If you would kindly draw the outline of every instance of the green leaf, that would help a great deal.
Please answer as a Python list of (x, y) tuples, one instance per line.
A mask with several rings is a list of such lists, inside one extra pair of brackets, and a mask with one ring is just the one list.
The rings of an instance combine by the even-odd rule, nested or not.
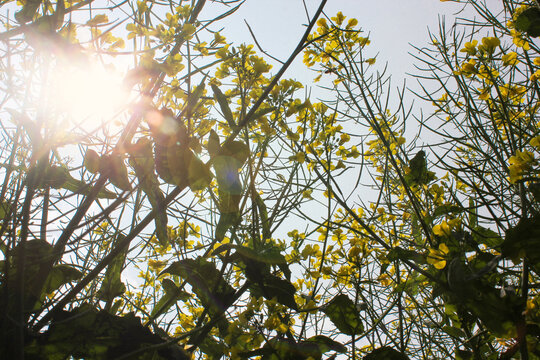
[(274, 107), (268, 107), (266, 108), (260, 109), (255, 112), (252, 117), (253, 118), (249, 120), (250, 123), (253, 119), (254, 120), (258, 119), (267, 114), (272, 112), (277, 109)]
[(218, 156), (221, 150), (219, 135), (218, 137), (217, 133), (214, 130), (211, 130), (210, 133), (208, 141), (208, 152), (211, 157)]
[(4, 220), (9, 214), (11, 210), (11, 207), (8, 202), (4, 201), (5, 200), (0, 200), (0, 221)]
[(221, 152), (221, 155), (226, 156), (230, 156), (237, 160), (239, 163), (236, 168), (240, 169), (241, 168), (249, 156), (250, 152), (249, 146), (245, 143), (241, 141), (231, 141), (231, 142), (223, 144)]
[(392, 248), (385, 257), (390, 261), (401, 260), (409, 260), (414, 262), (418, 264), (426, 264), (426, 260), (424, 255), (419, 253), (412, 250), (404, 249), (398, 246), (399, 247)]
[(475, 228), (478, 224), (477, 208), (475, 202), (475, 201), (471, 196), (469, 199), (469, 227), (471, 228)]
[(191, 286), (195, 294), (197, 295), (204, 307), (209, 308), (209, 313), (211, 317), (221, 313), (226, 307), (227, 303), (235, 291), (224, 279), (220, 272), (216, 269), (215, 265), (202, 257), (194, 259), (186, 259), (178, 261), (172, 264), (160, 274), (167, 273), (179, 276), (186, 280)]
[[(215, 230), (215, 238), (217, 243), (221, 242), (224, 238), (228, 229), (238, 223), (239, 219), (239, 215), (238, 212), (224, 212), (222, 211)], [(229, 195), (224, 194), (226, 195), (222, 195), (220, 201), (222, 202), (224, 197), (233, 198)]]
[(506, 232), (505, 238), (501, 246), (502, 255), (516, 261), (520, 258), (526, 257), (533, 264), (540, 264), (540, 215), (533, 216), (535, 217), (521, 219), (517, 225), (508, 229)]
[(151, 313), (151, 317), (154, 318), (164, 313), (173, 305), (179, 300), (185, 301), (189, 299), (190, 297), (189, 293), (182, 291), (172, 280), (168, 279), (164, 279), (161, 283), (165, 293), (156, 304), (153, 309)]
[(24, 4), (22, 9), (15, 13), (15, 18), (18, 22), (22, 24), (27, 23), (32, 21), (34, 17), (37, 13), (38, 9), (42, 2), (42, 0), (27, 0)]
[[(120, 254), (115, 257), (108, 266), (105, 273), (105, 276), (101, 283), (101, 286), (97, 293), (97, 298), (104, 301), (110, 302), (116, 297), (121, 295), (125, 292), (126, 288), (121, 279), (121, 274), (123, 270), (128, 251), (128, 247), (125, 247)], [(113, 246), (124, 238), (124, 236), (119, 234), (113, 243)]]
[(228, 101), (226, 97), (216, 85), (211, 83), (211, 85), (214, 95), (214, 97), (217, 101), (219, 105), (224, 117), (228, 124), (230, 128), (234, 130), (237, 127), (234, 121), (233, 113), (232, 112), (229, 106)]
[(342, 353), (347, 353), (347, 348), (342, 344), (322, 335), (319, 335), (308, 338), (305, 342), (314, 343), (318, 345), (319, 349), (323, 354), (329, 351), (336, 351)]
[(409, 360), (408, 356), (396, 350), (386, 346), (374, 350), (367, 355), (362, 359), (366, 360)]
[(444, 204), (435, 208), (435, 209), (432, 215), (432, 219), (436, 219), (439, 217), (451, 214), (456, 214), (464, 212), (464, 209), (460, 206), (452, 204)]
[(299, 310), (294, 296), (296, 289), (290, 281), (282, 279), (263, 270), (252, 266), (248, 268), (252, 272), (247, 272), (246, 275), (251, 282), (250, 289), (253, 296), (257, 297), (262, 296), (270, 301), (275, 298), (277, 302), (294, 310)]
[(204, 189), (208, 187), (213, 177), (208, 166), (194, 154), (191, 150), (187, 149), (184, 158), (187, 164), (188, 183), (192, 191), (199, 191)]
[(99, 172), (101, 168), (101, 158), (96, 151), (92, 150), (93, 149), (88, 149), (85, 155), (83, 164), (88, 171), (93, 174), (95, 174)]
[(499, 234), (492, 230), (481, 226), (477, 226), (471, 229), (471, 234), (473, 239), (476, 243), (480, 244), (484, 244), (491, 248), (495, 248), (500, 246), (504, 240)]
[(49, 294), (61, 287), (61, 286), (70, 282), (76, 280), (80, 279), (83, 275), (81, 271), (71, 266), (64, 264), (54, 266), (49, 274), (45, 283), (43, 291), (43, 295)]
[(267, 208), (262, 199), (260, 195), (261, 194), (256, 193), (255, 197), (255, 201), (259, 214), (260, 219), (261, 221), (263, 233), (263, 241), (264, 241), (271, 238), (271, 232)]
[(201, 98), (203, 94), (205, 89), (204, 78), (203, 78), (200, 84), (193, 89), (194, 90), (190, 93), (186, 102), (186, 107), (183, 111), (185, 115), (186, 118), (191, 118), (192, 115), (196, 109), (200, 98)]
[(362, 333), (364, 329), (358, 310), (353, 301), (348, 298), (345, 294), (340, 294), (335, 297), (327, 304), (320, 309), (327, 315), (335, 326), (343, 333), (349, 335), (358, 335)]
[(123, 191), (127, 191), (131, 190), (131, 185), (128, 178), (127, 169), (124, 163), (123, 158), (119, 155), (114, 154), (102, 157), (102, 163), (104, 167), (104, 170), (109, 179), (112, 184)]
[(154, 161), (152, 149), (152, 145), (149, 139), (141, 138), (137, 142), (130, 150), (130, 156), (129, 160), (130, 164), (134, 169), (142, 190), (146, 194), (149, 201), (155, 214), (154, 217), (156, 231), (156, 235), (161, 245), (165, 246), (169, 243), (168, 230), (167, 226), (168, 222), (164, 196), (159, 187), (159, 182), (154, 170)]
[(276, 251), (272, 248), (263, 249), (258, 252), (250, 248), (243, 246), (239, 245), (227, 244), (223, 244), (214, 250), (214, 254), (218, 254), (228, 250), (234, 249), (243, 261), (250, 260), (267, 264), (273, 265), (286, 264), (287, 262), (284, 256), (278, 252), (279, 250)]
[(39, 301), (34, 305), (34, 309), (38, 310), (45, 301), (47, 295), (52, 293), (63, 285), (76, 280), (80, 279), (83, 275), (83, 273), (77, 269), (65, 264), (61, 264), (53, 267), (47, 278), (42, 291)]
[(146, 327), (142, 325), (141, 320), (132, 313), (121, 316), (113, 315), (104, 310), (100, 311), (88, 304), (84, 304), (70, 311), (62, 311), (53, 318), (47, 330), (42, 334), (37, 335), (36, 341), (31, 342), (25, 350), (29, 358), (63, 359), (67, 358), (102, 359), (115, 359), (130, 352), (142, 349), (147, 349), (153, 345), (159, 345), (159, 350), (146, 352), (144, 358), (155, 359), (159, 358), (186, 360), (190, 359), (186, 352), (179, 346), (175, 344), (168, 344), (159, 336), (153, 333)]
[(536, 6), (531, 6), (519, 14), (514, 22), (516, 29), (527, 34), (532, 37), (536, 37), (540, 36), (540, 9)]
[(462, 329), (456, 327), (450, 326), (443, 326), (442, 330), (451, 336), (456, 338), (460, 338), (465, 337), (465, 334)]
[(410, 186), (427, 184), (435, 179), (435, 174), (427, 169), (426, 153), (421, 149), (409, 162), (409, 166), (410, 172), (405, 175), (405, 180)]

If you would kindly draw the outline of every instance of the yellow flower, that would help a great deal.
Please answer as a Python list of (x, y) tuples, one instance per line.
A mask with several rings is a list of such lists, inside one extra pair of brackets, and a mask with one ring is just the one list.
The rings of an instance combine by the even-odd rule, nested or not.
[(482, 40), (481, 50), (483, 50), (490, 54), (494, 53), (495, 48), (499, 46), (500, 45), (500, 41), (501, 40), (496, 37), (483, 37)]
[(504, 66), (513, 66), (517, 64), (518, 62), (517, 57), (517, 53), (513, 52), (509, 52), (508, 54), (503, 55), (501, 59), (503, 63)]
[(447, 254), (448, 256), (449, 251), (448, 247), (443, 243), (439, 244), (439, 245), (438, 249), (430, 249), (427, 258), (427, 262), (435, 267), (435, 268), (440, 270), (445, 268), (446, 264), (446, 260), (445, 258)]
[(536, 164), (536, 161), (534, 157), (534, 154), (528, 151), (520, 151), (518, 150), (514, 156), (510, 157), (509, 162), (510, 163), (509, 170), (509, 174), (510, 182), (513, 183), (521, 179), (524, 174), (531, 169), (532, 165)]
[(369, 64), (370, 65), (371, 65), (375, 64), (376, 60), (376, 58), (370, 58), (365, 61), (365, 62)]
[(460, 52), (464, 52), (470, 55), (475, 55), (477, 51), (476, 46), (478, 42), (477, 40), (473, 40), (472, 42), (466, 42), (463, 49), (460, 50)]
[(451, 235), (451, 230), (449, 224), (446, 222), (441, 222), (443, 223), (434, 226), (433, 229), (433, 233), (438, 236), (442, 237)]
[(532, 138), (530, 142), (530, 145), (539, 149), (540, 149), (540, 136), (535, 136), (537, 137)]
[(151, 270), (156, 273), (160, 272), (165, 266), (167, 263), (166, 261), (156, 260), (151, 259), (148, 261), (148, 265)]

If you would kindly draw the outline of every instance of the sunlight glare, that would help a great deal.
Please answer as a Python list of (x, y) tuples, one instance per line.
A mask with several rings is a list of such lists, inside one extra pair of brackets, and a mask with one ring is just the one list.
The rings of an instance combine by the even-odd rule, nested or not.
[(51, 93), (54, 99), (54, 106), (58, 111), (64, 112), (76, 122), (78, 123), (86, 121), (106, 121), (112, 118), (116, 113), (127, 105), (128, 99), (128, 92), (122, 83), (123, 79), (120, 73), (116, 71), (111, 67), (106, 67), (96, 64), (88, 64), (84, 67), (75, 65), (64, 64), (64, 66), (59, 65), (51, 78)]

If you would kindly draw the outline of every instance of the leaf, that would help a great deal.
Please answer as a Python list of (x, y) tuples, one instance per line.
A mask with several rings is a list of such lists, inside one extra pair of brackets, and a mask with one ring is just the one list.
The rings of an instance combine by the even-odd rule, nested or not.
[[(277, 109), (274, 107), (268, 107), (266, 108), (260, 109), (255, 112), (252, 117), (253, 121), (254, 120), (258, 119), (267, 114), (272, 112)], [(247, 122), (251, 122), (251, 118), (250, 120)]]
[(286, 264), (287, 262), (284, 256), (277, 251), (273, 251), (273, 248), (263, 249), (258, 252), (250, 248), (243, 246), (239, 245), (227, 244), (223, 244), (213, 251), (214, 254), (218, 254), (228, 250), (236, 249), (236, 252), (244, 261), (249, 260), (263, 263), (273, 265)]
[(527, 34), (532, 37), (536, 37), (540, 36), (540, 9), (536, 6), (530, 6), (525, 10), (518, 15), (514, 22), (516, 29)]
[(130, 164), (134, 169), (142, 190), (146, 194), (149, 201), (155, 214), (154, 216), (156, 235), (161, 245), (165, 246), (169, 243), (168, 228), (167, 229), (168, 220), (164, 196), (159, 187), (159, 182), (154, 170), (154, 161), (152, 149), (152, 145), (149, 139), (141, 138), (137, 142), (130, 150), (130, 156), (129, 160)]
[[(217, 243), (222, 242), (229, 228), (237, 224), (239, 220), (239, 216), (237, 212), (222, 212), (216, 226), (215, 233), (215, 238)], [(228, 195), (222, 195), (222, 197)], [(228, 197), (230, 198), (230, 194)]]
[[(121, 279), (121, 273), (122, 273), (129, 248), (127, 246), (111, 261), (106, 270), (105, 275), (101, 283), (101, 286), (97, 293), (97, 298), (104, 301), (110, 302), (116, 297), (121, 295), (125, 292), (126, 288)], [(124, 238), (120, 233), (113, 242), (113, 246)]]
[(0, 200), (0, 221), (4, 220), (10, 213), (11, 211), (11, 207), (9, 203), (3, 200)]
[(100, 170), (105, 172), (109, 179), (112, 184), (121, 190), (126, 191), (131, 190), (131, 185), (128, 178), (127, 169), (121, 156), (116, 154), (115, 154), (102, 157), (105, 169)]
[(202, 257), (194, 259), (186, 259), (178, 261), (172, 264), (160, 274), (167, 273), (174, 275), (180, 276), (190, 284), (195, 294), (197, 295), (204, 307), (209, 308), (209, 313), (211, 317), (217, 315), (226, 310), (227, 303), (235, 291), (224, 279), (220, 272), (216, 269), (215, 265)]
[(319, 349), (323, 354), (329, 351), (336, 351), (342, 353), (347, 353), (347, 348), (342, 344), (322, 335), (319, 335), (308, 338), (305, 342), (314, 343), (318, 345)]
[(208, 152), (211, 157), (218, 156), (221, 150), (219, 135), (218, 137), (217, 133), (214, 130), (211, 130), (210, 133), (208, 141)]
[(197, 103), (198, 103), (203, 94), (205, 89), (205, 85), (204, 83), (205, 79), (203, 78), (200, 84), (193, 89), (193, 90), (189, 95), (186, 102), (186, 108), (182, 111), (185, 113), (185, 117), (187, 118), (191, 118), (192, 114), (193, 114), (197, 107)]
[(452, 204), (444, 204), (435, 208), (435, 209), (432, 215), (432, 219), (436, 219), (439, 217), (451, 214), (456, 214), (464, 212), (464, 209), (460, 206)]
[(412, 250), (404, 249), (398, 246), (391, 249), (386, 256), (389, 261), (402, 260), (409, 260), (414, 262), (418, 264), (426, 264), (426, 260), (425, 256), (419, 253)]
[(191, 151), (192, 150), (187, 149), (184, 158), (187, 162), (187, 166), (188, 182), (189, 186), (192, 191), (199, 191), (204, 189), (209, 186), (213, 176), (209, 169), (210, 168)]
[(390, 347), (385, 346), (374, 350), (367, 355), (362, 359), (366, 360), (409, 360), (408, 356)]
[(84, 275), (81, 271), (71, 266), (65, 264), (61, 264), (53, 267), (46, 280), (43, 291), (43, 295), (51, 293), (59, 288), (63, 285), (68, 283), (72, 281), (80, 279)]
[(246, 275), (251, 282), (250, 289), (253, 296), (257, 297), (262, 296), (270, 301), (275, 298), (277, 302), (294, 310), (299, 310), (294, 296), (296, 289), (290, 281), (282, 279), (276, 276), (271, 274), (263, 269), (255, 267), (259, 265), (262, 263), (256, 263), (246, 269)]
[(101, 167), (101, 158), (97, 153), (97, 152), (89, 148), (85, 154), (85, 155), (83, 164), (88, 171), (93, 174), (95, 174), (99, 172)]
[(535, 217), (521, 219), (517, 225), (508, 229), (506, 232), (504, 241), (501, 245), (501, 251), (503, 256), (517, 261), (517, 259), (525, 257), (530, 260), (532, 264), (540, 264), (540, 215), (533, 216)]
[(77, 269), (69, 265), (61, 264), (53, 267), (47, 278), (42, 291), (39, 301), (34, 305), (34, 309), (37, 310), (45, 303), (46, 296), (52, 293), (58, 289), (63, 285), (76, 280), (80, 279), (83, 275), (83, 273)]
[(214, 97), (217, 101), (220, 107), (222, 113), (230, 128), (234, 130), (237, 127), (234, 121), (233, 113), (232, 112), (229, 106), (228, 101), (226, 97), (216, 85), (211, 83), (210, 85), (211, 85), (214, 95)]
[(359, 313), (353, 301), (348, 298), (346, 294), (340, 294), (335, 297), (327, 304), (320, 309), (327, 315), (335, 326), (343, 333), (349, 335), (358, 335), (362, 333), (364, 329)]
[(148, 122), (152, 136), (154, 140), (155, 160), (155, 167), (159, 176), (167, 183), (182, 187), (187, 186), (188, 176), (189, 156), (194, 156), (189, 149), (189, 137), (185, 125), (177, 121), (170, 110), (166, 109), (152, 112)]
[(405, 175), (405, 180), (410, 186), (427, 184), (435, 179), (435, 174), (427, 169), (426, 153), (421, 149), (409, 162), (409, 166), (410, 172)]
[(477, 226), (471, 229), (471, 234), (474, 241), (479, 244), (484, 244), (491, 248), (497, 248), (502, 244), (504, 240), (499, 234), (492, 230), (481, 226)]
[(465, 334), (462, 329), (456, 327), (448, 326), (444, 326), (443, 325), (442, 330), (451, 336), (457, 338), (465, 337)]
[(153, 333), (146, 327), (142, 325), (141, 320), (132, 313), (119, 316), (113, 315), (104, 310), (100, 311), (88, 304), (84, 304), (69, 311), (62, 311), (55, 315), (45, 332), (41, 334), (25, 349), (30, 358), (62, 359), (69, 358), (102, 359), (115, 359), (133, 351), (141, 349), (146, 349), (155, 344), (158, 349), (146, 353), (144, 358), (157, 359), (172, 359), (187, 360), (191, 357), (177, 344), (169, 344), (159, 336)]
[(27, 0), (24, 4), (22, 9), (15, 13), (15, 18), (18, 22), (22, 24), (27, 23), (32, 21), (38, 10), (38, 9), (42, 2), (41, 0)]
[(151, 317), (155, 319), (155, 318), (164, 313), (173, 305), (179, 300), (185, 301), (189, 299), (190, 297), (189, 293), (181, 290), (172, 280), (168, 279), (162, 279), (162, 286), (165, 293), (155, 305), (151, 313)]
[(256, 193), (255, 197), (255, 201), (259, 214), (260, 219), (261, 221), (263, 233), (263, 241), (264, 241), (271, 238), (271, 231), (269, 221), (267, 208), (262, 199), (260, 195), (261, 194)]
[(245, 143), (241, 141), (236, 141), (236, 140), (228, 143), (224, 143), (222, 147), (221, 155), (226, 156), (230, 156), (237, 160), (239, 163), (237, 166), (239, 170), (243, 165), (249, 156), (250, 152), (249, 146)]

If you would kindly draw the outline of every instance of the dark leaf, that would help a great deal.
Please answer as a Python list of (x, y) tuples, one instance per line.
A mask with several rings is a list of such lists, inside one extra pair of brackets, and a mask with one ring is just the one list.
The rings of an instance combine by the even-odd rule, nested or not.
[(502, 255), (516, 261), (520, 258), (526, 257), (531, 263), (536, 265), (540, 263), (540, 215), (529, 218), (521, 219), (517, 225), (508, 229), (506, 232), (505, 238), (501, 246)]
[(419, 253), (412, 250), (404, 249), (398, 246), (390, 250), (386, 256), (389, 261), (402, 260), (409, 260), (414, 262), (418, 264), (426, 264), (426, 260), (424, 255)]
[(43, 291), (43, 296), (51, 293), (59, 288), (63, 285), (68, 283), (72, 281), (80, 279), (84, 275), (81, 271), (71, 266), (64, 264), (53, 266), (53, 268), (47, 278)]
[(409, 165), (410, 172), (405, 175), (405, 179), (410, 186), (427, 184), (435, 179), (435, 174), (427, 169), (427, 164), (425, 151), (421, 150), (410, 160)]
[(525, 10), (518, 15), (514, 23), (517, 30), (524, 32), (528, 35), (532, 37), (536, 37), (540, 36), (540, 9), (536, 6), (530, 6)]
[(186, 259), (175, 262), (162, 272), (179, 276), (186, 280), (191, 286), (194, 292), (198, 297), (204, 306), (210, 308), (209, 312), (211, 316), (218, 314), (226, 309), (226, 305), (229, 298), (236, 292), (224, 279), (220, 272), (216, 268), (214, 264), (201, 257), (194, 259)]
[(464, 212), (464, 209), (460, 206), (452, 204), (446, 204), (436, 207), (432, 215), (432, 218), (435, 219), (439, 217), (451, 214), (456, 214)]
[(187, 163), (187, 167), (188, 183), (192, 191), (199, 191), (204, 189), (209, 186), (212, 179), (212, 174), (208, 166), (201, 160), (190, 150), (188, 148), (185, 153), (184, 158)]
[[(128, 251), (128, 247), (125, 247), (122, 252), (115, 257), (108, 266), (104, 278), (101, 283), (101, 286), (97, 294), (98, 299), (105, 301), (112, 301), (116, 297), (122, 295), (125, 291), (125, 286), (121, 280), (121, 274), (123, 270), (125, 261)], [(119, 241), (124, 238), (119, 234), (113, 243), (113, 246)]]
[(357, 309), (353, 301), (348, 298), (345, 294), (340, 294), (335, 297), (327, 304), (321, 308), (322, 310), (330, 319), (339, 330), (345, 334), (350, 335), (356, 335), (361, 334), (364, 330), (362, 322)]
[(221, 150), (219, 135), (218, 137), (217, 133), (214, 130), (211, 130), (210, 133), (208, 141), (208, 152), (211, 157), (218, 156)]
[(38, 9), (42, 2), (41, 0), (27, 0), (24, 4), (22, 9), (15, 13), (15, 18), (18, 22), (22, 24), (27, 23), (32, 21), (34, 17), (37, 13)]
[(101, 170), (106, 173), (111, 183), (118, 188), (124, 191), (128, 191), (131, 190), (131, 185), (128, 178), (127, 169), (121, 156), (116, 154), (115, 154), (102, 157), (102, 165), (106, 168)]
[(346, 353), (347, 349), (344, 345), (329, 338), (325, 336), (321, 335), (317, 335), (307, 339), (306, 342), (314, 343), (318, 345), (319, 349), (323, 354), (329, 351), (336, 351), (342, 353)]
[(211, 84), (212, 89), (214, 94), (214, 97), (217, 101), (219, 105), (223, 115), (228, 124), (231, 129), (236, 129), (236, 123), (235, 125), (233, 114), (229, 106), (227, 98), (215, 84)]
[(101, 167), (101, 158), (95, 150), (89, 149), (85, 154), (84, 160), (83, 164), (88, 171), (93, 174), (95, 174), (99, 172)]
[(169, 242), (167, 225), (168, 221), (164, 196), (159, 187), (159, 182), (154, 170), (154, 161), (151, 141), (142, 137), (130, 150), (130, 164), (134, 169), (142, 190), (146, 194), (149, 201), (155, 214), (154, 218), (156, 230), (156, 235), (161, 245), (166, 246)]
[(408, 356), (396, 350), (386, 346), (374, 350), (363, 358), (365, 360), (409, 360)]
[(185, 301), (190, 298), (189, 293), (182, 291), (172, 280), (168, 279), (164, 279), (162, 282), (162, 286), (164, 290), (165, 294), (161, 298), (156, 304), (153, 309), (151, 313), (151, 317), (154, 318), (164, 313), (173, 305), (179, 300)]
[(255, 202), (257, 206), (258, 211), (262, 226), (263, 232), (263, 241), (271, 238), (271, 234), (270, 225), (269, 221), (267, 208), (258, 192), (255, 196)]
[(471, 234), (474, 241), (479, 244), (484, 244), (491, 248), (495, 248), (501, 245), (504, 241), (501, 236), (497, 233), (490, 229), (485, 228), (481, 226), (477, 226), (471, 230)]

